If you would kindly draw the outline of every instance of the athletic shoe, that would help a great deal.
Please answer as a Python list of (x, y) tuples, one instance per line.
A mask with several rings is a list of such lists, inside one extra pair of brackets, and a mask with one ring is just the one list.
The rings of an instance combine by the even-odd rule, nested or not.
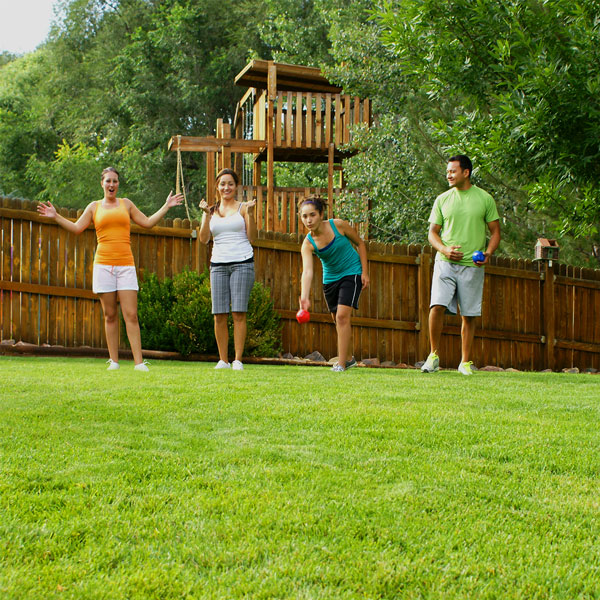
[(421, 371), (425, 373), (433, 373), (439, 371), (439, 357), (435, 352), (431, 352), (422, 366)]
[(149, 370), (148, 366), (149, 362), (145, 360), (141, 363), (137, 364), (134, 366), (134, 370), (139, 371), (148, 372)]
[(213, 368), (218, 369), (230, 369), (231, 367), (230, 363), (226, 362), (222, 360), (219, 360), (219, 361), (215, 367)]
[(469, 362), (461, 362), (458, 368), (458, 370), (461, 374), (466, 375), (472, 375), (473, 373), (471, 369), (472, 361), (467, 361)]
[(111, 359), (110, 358), (107, 362), (108, 366), (107, 370), (111, 371), (114, 370), (118, 370), (120, 367), (119, 363), (114, 361)]
[(335, 364), (332, 368), (331, 370), (334, 372), (341, 372), (345, 371), (344, 367), (343, 367), (339, 364)]
[(231, 368), (234, 370), (238, 370), (240, 371), (244, 369), (243, 364), (242, 362), (238, 360), (234, 360), (231, 365)]
[(357, 366), (357, 362), (354, 356), (352, 356), (350, 360), (346, 362), (345, 368), (346, 370), (353, 367)]

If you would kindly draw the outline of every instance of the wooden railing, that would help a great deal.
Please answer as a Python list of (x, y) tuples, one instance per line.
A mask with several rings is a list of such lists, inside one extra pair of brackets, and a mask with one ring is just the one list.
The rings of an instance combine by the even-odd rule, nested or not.
[[(299, 219), (297, 205), (299, 201), (311, 194), (321, 194), (325, 197), (327, 193), (326, 189), (314, 187), (274, 188), (274, 202), (272, 207), (268, 203), (266, 186), (240, 186), (240, 199), (245, 201), (255, 199), (257, 203), (256, 208), (257, 229), (282, 233), (305, 233), (304, 228)], [(331, 215), (337, 215), (335, 209), (335, 197)], [(335, 189), (335, 196), (339, 193), (340, 189)]]
[[(370, 100), (341, 94), (279, 91), (274, 101), (274, 148), (319, 149), (326, 152), (332, 142), (338, 147), (352, 141), (352, 126), (363, 123), (369, 126), (371, 118)], [(254, 121), (252, 125), (252, 139), (267, 139), (266, 126), (266, 91), (262, 93), (256, 100), (254, 107)], [(243, 138), (249, 135), (248, 126), (246, 122)]]
[[(479, 366), (486, 364), (530, 370), (555, 369), (573, 366), (600, 369), (600, 271), (502, 258), (496, 258), (486, 269), (482, 316), (477, 319), (473, 361)], [(33, 212), (34, 204), (4, 199), (0, 213), (0, 337), (42, 345), (105, 347), (101, 305), (91, 290), (92, 261), (96, 242), (93, 228), (76, 237)], [(433, 258), (430, 247), (381, 244), (367, 242), (371, 285), (361, 296), (360, 307), (354, 318), (354, 352), (358, 358), (372, 357), (411, 364), (428, 354), (427, 326)], [(319, 261), (315, 261), (310, 324), (300, 326), (295, 319), (300, 291), (302, 235), (262, 232), (255, 244), (256, 279), (268, 286), (283, 323), (282, 339), (284, 350), (300, 357), (318, 349), (327, 359), (337, 354), (335, 329), (323, 299)], [(132, 227), (132, 246), (138, 268), (157, 273), (160, 278), (170, 277), (185, 268), (204, 270), (208, 264), (209, 248), (197, 241), (197, 222), (174, 220), (148, 231)], [(442, 366), (455, 368), (460, 360), (460, 317), (448, 316), (440, 350)], [(76, 216), (66, 211), (65, 216)]]

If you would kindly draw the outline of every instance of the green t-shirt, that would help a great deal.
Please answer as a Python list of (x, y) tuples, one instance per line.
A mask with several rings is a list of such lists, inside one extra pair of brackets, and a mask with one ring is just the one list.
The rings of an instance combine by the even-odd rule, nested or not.
[(453, 187), (436, 198), (429, 219), (430, 223), (441, 225), (440, 237), (445, 246), (461, 246), (460, 250), (464, 255), (462, 261), (449, 261), (441, 252), (437, 253), (436, 260), (442, 260), (467, 266), (475, 266), (472, 260), (472, 253), (476, 251), (485, 251), (487, 223), (499, 219), (497, 208), (491, 195), (473, 184), (467, 191), (460, 191)]

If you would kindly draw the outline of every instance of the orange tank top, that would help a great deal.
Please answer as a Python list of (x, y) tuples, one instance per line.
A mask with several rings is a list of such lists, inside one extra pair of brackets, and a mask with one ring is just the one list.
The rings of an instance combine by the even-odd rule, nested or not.
[(135, 266), (130, 241), (130, 216), (123, 199), (119, 199), (116, 207), (107, 209), (102, 206), (103, 201), (97, 201), (93, 218), (98, 242), (94, 262), (96, 264), (115, 266)]

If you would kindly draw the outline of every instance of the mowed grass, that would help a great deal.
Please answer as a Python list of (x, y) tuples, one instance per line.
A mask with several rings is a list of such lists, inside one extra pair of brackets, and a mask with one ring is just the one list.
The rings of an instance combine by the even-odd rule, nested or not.
[(110, 374), (101, 360), (0, 357), (0, 598), (45, 598), (178, 598), (600, 598), (600, 376), (552, 374), (479, 373), (469, 379), (453, 371), (426, 376), (415, 370), (356, 369), (340, 374), (325, 368), (247, 365), (245, 372), (215, 371), (209, 363), (153, 362), (150, 373), (135, 373), (130, 362)]

